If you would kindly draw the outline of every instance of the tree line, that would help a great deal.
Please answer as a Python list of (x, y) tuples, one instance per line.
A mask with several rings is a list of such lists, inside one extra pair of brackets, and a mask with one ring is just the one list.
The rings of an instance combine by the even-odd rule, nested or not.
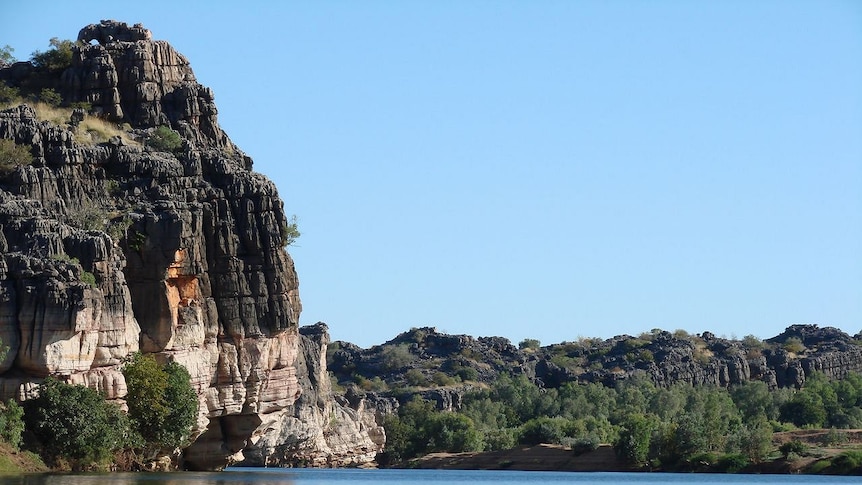
[(542, 443), (567, 445), (579, 452), (594, 449), (602, 443), (613, 445), (618, 455), (633, 465), (667, 469), (691, 469), (703, 463), (717, 464), (727, 469), (737, 469), (751, 463), (759, 463), (777, 451), (772, 444), (772, 433), (799, 428), (862, 428), (862, 375), (852, 374), (841, 380), (829, 380), (819, 374), (812, 374), (802, 389), (769, 389), (764, 382), (753, 381), (727, 389), (707, 386), (693, 387), (684, 383), (660, 388), (645, 378), (626, 379), (612, 388), (596, 383), (568, 383), (558, 388), (541, 388), (522, 375), (514, 376), (505, 375), (486, 388), (469, 392), (463, 397), (461, 408), (454, 412), (437, 411), (432, 403), (416, 399), (401, 406), (397, 414), (386, 416), (383, 423), (387, 436), (386, 452), (379, 459), (385, 465), (401, 462), (432, 452), (492, 451)]

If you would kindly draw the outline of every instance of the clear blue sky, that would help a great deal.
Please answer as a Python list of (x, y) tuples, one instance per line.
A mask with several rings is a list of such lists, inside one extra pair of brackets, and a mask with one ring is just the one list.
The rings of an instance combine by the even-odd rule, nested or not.
[(298, 214), (302, 236), (291, 252), (299, 272), (304, 324), (326, 321), (333, 337), (370, 347), (414, 326), (435, 326), (445, 332), (554, 342), (662, 329), (770, 338), (794, 322), (836, 326), (854, 335), (862, 329), (862, 1), (494, 1), (122, 2), (29, 0), (5, 4), (0, 22), (0, 45), (11, 44), (19, 60), (48, 47), (49, 37), (75, 38), (80, 27), (107, 18), (142, 24), (188, 57), (200, 83), (214, 88), (221, 124), (236, 143), (255, 160), (255, 169), (275, 180), (288, 212)]

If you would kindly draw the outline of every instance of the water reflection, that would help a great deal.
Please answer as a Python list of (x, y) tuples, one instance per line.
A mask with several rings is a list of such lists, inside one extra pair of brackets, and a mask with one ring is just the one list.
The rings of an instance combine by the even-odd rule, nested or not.
[(260, 474), (239, 472), (223, 473), (173, 472), (175, 473), (121, 473), (99, 474), (39, 474), (6, 476), (0, 475), (0, 485), (147, 485), (290, 485), (295, 483), (284, 475), (277, 477), (267, 477)]

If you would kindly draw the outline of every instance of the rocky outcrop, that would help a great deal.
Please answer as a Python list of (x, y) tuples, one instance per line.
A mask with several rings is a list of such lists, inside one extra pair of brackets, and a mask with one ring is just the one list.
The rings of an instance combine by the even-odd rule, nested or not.
[[(771, 388), (803, 386), (807, 377), (817, 371), (831, 378), (842, 378), (852, 372), (862, 372), (862, 346), (858, 337), (852, 338), (837, 329), (812, 325), (793, 325), (780, 335), (765, 341), (750, 337), (740, 340), (720, 338), (709, 332), (698, 335), (657, 330), (637, 336), (622, 335), (607, 339), (584, 339), (541, 347), (524, 342), (518, 349), (504, 338), (441, 334), (433, 328), (414, 328), (381, 345), (364, 350), (350, 343), (336, 342), (330, 346), (330, 368), (342, 385), (364, 387), (380, 403), (384, 399), (397, 400), (400, 404), (416, 397), (435, 402), (439, 410), (458, 410), (464, 395), (474, 388), (493, 384), (502, 374), (523, 375), (540, 387), (557, 388), (569, 383), (599, 383), (609, 386), (637, 377), (646, 378), (658, 386), (665, 387), (680, 383), (696, 386), (728, 387), (754, 380), (765, 382)], [(383, 413), (397, 412), (398, 405), (381, 407)]]
[(301, 328), (300, 354), (297, 367), (301, 388), (305, 391), (290, 408), (291, 412), (284, 418), (267, 423), (267, 427), (274, 430), (252, 443), (244, 452), (245, 458), (239, 465), (246, 466), (285, 466), (345, 467), (365, 465), (371, 462), (382, 449), (385, 441), (385, 434), (382, 427), (377, 424), (374, 408), (367, 407), (365, 396), (348, 396), (333, 400), (329, 375), (326, 365), (326, 353), (329, 340), (328, 329), (323, 323)]
[[(122, 400), (127, 390), (119, 366), (129, 354), (140, 350), (186, 366), (200, 398), (199, 427), (183, 458), (188, 468), (209, 469), (244, 460), (271, 465), (303, 463), (361, 464), (371, 460), (382, 443), (382, 435), (361, 409), (333, 401), (323, 359), (328, 338), (324, 327), (316, 327), (315, 334), (301, 335), (298, 326), (301, 308), (297, 276), (281, 235), (287, 219), (274, 184), (251, 170), (251, 160), (235, 147), (218, 126), (212, 92), (196, 82), (188, 61), (164, 41), (154, 41), (144, 27), (105, 21), (81, 29), (71, 64), (55, 81), (66, 102), (88, 102), (92, 113), (127, 125), (125, 131), (100, 144), (78, 142), (80, 112), (65, 126), (39, 119), (33, 109), (23, 104), (0, 112), (0, 136), (30, 149), (33, 163), (3, 169), (0, 177), (0, 337), (10, 349), (0, 367), (0, 387), (5, 397), (28, 398), (42, 378), (52, 375), (104, 391), (109, 398)], [(182, 136), (182, 148), (168, 153), (147, 145), (148, 136), (156, 126), (169, 126)], [(25, 87), (26, 68), (0, 70), (0, 79)]]

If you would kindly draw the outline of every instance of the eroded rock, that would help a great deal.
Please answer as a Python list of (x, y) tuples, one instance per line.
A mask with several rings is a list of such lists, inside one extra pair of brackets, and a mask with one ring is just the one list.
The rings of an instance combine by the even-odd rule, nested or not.
[[(110, 399), (122, 400), (127, 391), (120, 367), (132, 352), (143, 351), (187, 367), (201, 403), (195, 438), (183, 457), (186, 468), (215, 469), (252, 455), (265, 464), (307, 463), (360, 464), (370, 461), (379, 449), (380, 432), (363, 411), (338, 405), (330, 394), (324, 359), (327, 338), (324, 326), (315, 337), (300, 335), (298, 324), (301, 307), (293, 261), (285, 249), (281, 231), (286, 221), (282, 201), (272, 181), (251, 171), (251, 162), (218, 127), (213, 92), (197, 83), (188, 61), (165, 41), (155, 41), (144, 26), (105, 21), (81, 29), (70, 67), (49, 80), (49, 73), (14, 65), (0, 70), (0, 79), (26, 88), (38, 85), (27, 78), (36, 75), (40, 84), (56, 86), (66, 102), (87, 102), (92, 108), (87, 115), (71, 111), (67, 126), (39, 120), (33, 108), (24, 105), (0, 111), (0, 136), (30, 149), (33, 162), (0, 172), (0, 337), (11, 349), (0, 366), (0, 391), (4, 397), (29, 398), (43, 378), (50, 375), (105, 392)], [(101, 143), (82, 144), (74, 132), (95, 114), (127, 125), (124, 133)], [(168, 153), (146, 146), (146, 137), (158, 125), (168, 125), (182, 136), (183, 149)]]

